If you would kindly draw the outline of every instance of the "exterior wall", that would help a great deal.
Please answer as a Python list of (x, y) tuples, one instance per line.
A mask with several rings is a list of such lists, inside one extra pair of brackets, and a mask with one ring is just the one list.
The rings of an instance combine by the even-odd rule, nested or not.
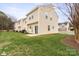
[(35, 34), (35, 26), (38, 26), (38, 22), (37, 22), (33, 24), (28, 24), (27, 27), (27, 32), (34, 34)]
[(67, 23), (67, 26), (65, 26), (67, 29), (67, 31), (70, 31), (69, 27), (69, 23)]
[(23, 21), (22, 22), (22, 30), (27, 30), (27, 21), (25, 20)]
[(20, 22), (20, 26), (21, 26), (20, 30), (21, 32), (24, 28), (23, 24), (24, 24), (23, 20), (21, 18)]
[(18, 25), (17, 21), (14, 25), (14, 30), (17, 31), (18, 29)]
[[(29, 24), (34, 23), (38, 21), (38, 11), (39, 13), (38, 9), (37, 7), (37, 9), (30, 13), (27, 17), (27, 24)], [(29, 19), (30, 16), (31, 19)], [(32, 17), (33, 15), (33, 19)]]
[[(39, 23), (38, 24), (39, 28), (38, 26), (39, 30), (39, 34), (43, 34), (54, 33), (58, 33), (58, 18), (56, 13), (52, 7), (53, 6), (50, 6), (46, 7), (40, 7), (39, 10)], [(48, 15), (48, 19), (45, 18), (45, 14), (47, 13)], [(50, 25), (50, 31), (48, 31), (48, 25)], [(49, 19), (52, 18), (52, 20)], [(55, 29), (52, 28), (53, 26), (54, 28)]]
[(20, 26), (19, 22), (16, 22), (14, 26), (16, 28), (14, 30), (19, 32), (21, 30), (21, 26)]
[[(35, 34), (35, 30), (34, 27), (37, 26), (38, 26), (38, 21), (39, 23), (38, 19), (39, 21), (38, 16), (39, 15), (38, 12), (39, 12), (37, 7), (36, 10), (32, 11), (29, 15), (27, 15), (26, 23), (27, 21), (25, 28), (28, 33), (30, 33)], [(30, 16), (31, 19), (29, 19)], [(33, 19), (32, 17), (33, 15)], [(31, 27), (33, 28), (30, 28)]]

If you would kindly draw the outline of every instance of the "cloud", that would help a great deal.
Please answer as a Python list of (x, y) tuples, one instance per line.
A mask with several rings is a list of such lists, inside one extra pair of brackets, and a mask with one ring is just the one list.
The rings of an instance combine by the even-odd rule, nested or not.
[[(41, 5), (44, 3), (34, 3), (32, 4), (5, 4), (1, 7), (0, 5), (0, 10), (7, 14), (16, 18), (19, 19), (23, 17), (25, 17), (26, 14), (30, 11), (32, 11), (30, 10), (39, 5)], [(24, 7), (25, 6), (27, 7)]]
[(17, 18), (18, 20), (18, 18), (26, 15), (27, 13), (27, 9), (20, 8), (14, 7), (5, 7), (4, 9), (0, 9), (7, 14), (8, 14)]

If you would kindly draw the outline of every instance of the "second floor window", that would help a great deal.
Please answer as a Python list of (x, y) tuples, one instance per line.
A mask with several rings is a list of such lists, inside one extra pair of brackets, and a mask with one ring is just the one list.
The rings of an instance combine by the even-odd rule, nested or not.
[(49, 14), (45, 13), (45, 19), (48, 19), (48, 15)]
[(29, 20), (33, 19), (34, 18), (33, 14), (30, 18), (29, 16)]
[(27, 23), (25, 20), (25, 25)]
[(54, 26), (52, 26), (52, 29), (54, 29)]
[(52, 20), (52, 17), (49, 19)]
[(29, 17), (29, 21), (31, 18), (32, 17)]
[(48, 19), (48, 17), (49, 16), (45, 15), (45, 18)]
[(32, 20), (34, 18), (33, 14), (32, 16)]

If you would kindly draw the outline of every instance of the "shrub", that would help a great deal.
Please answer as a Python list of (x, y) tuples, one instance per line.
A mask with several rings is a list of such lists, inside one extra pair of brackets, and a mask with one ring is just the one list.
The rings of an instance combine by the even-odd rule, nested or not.
[(29, 33), (25, 30), (23, 30), (20, 32), (28, 34)]

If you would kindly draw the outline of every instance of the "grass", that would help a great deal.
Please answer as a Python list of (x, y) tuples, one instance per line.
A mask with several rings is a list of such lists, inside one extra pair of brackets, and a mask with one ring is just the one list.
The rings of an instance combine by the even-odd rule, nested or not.
[[(57, 34), (43, 35), (33, 37), (29, 37), (22, 33), (10, 32), (0, 32), (0, 47), (1, 45), (0, 50), (0, 54), (4, 52), (8, 55), (12, 55), (23, 56), (21, 55), (30, 56), (28, 55), (35, 56), (63, 56), (61, 55), (68, 56), (79, 55), (79, 51), (77, 51), (74, 49), (64, 45), (64, 44), (61, 43), (61, 39), (62, 40), (67, 36), (69, 35), (61, 34)], [(9, 43), (7, 45), (6, 41), (7, 42)], [(6, 43), (6, 46), (5, 44)], [(2, 45), (4, 46), (1, 46)]]

